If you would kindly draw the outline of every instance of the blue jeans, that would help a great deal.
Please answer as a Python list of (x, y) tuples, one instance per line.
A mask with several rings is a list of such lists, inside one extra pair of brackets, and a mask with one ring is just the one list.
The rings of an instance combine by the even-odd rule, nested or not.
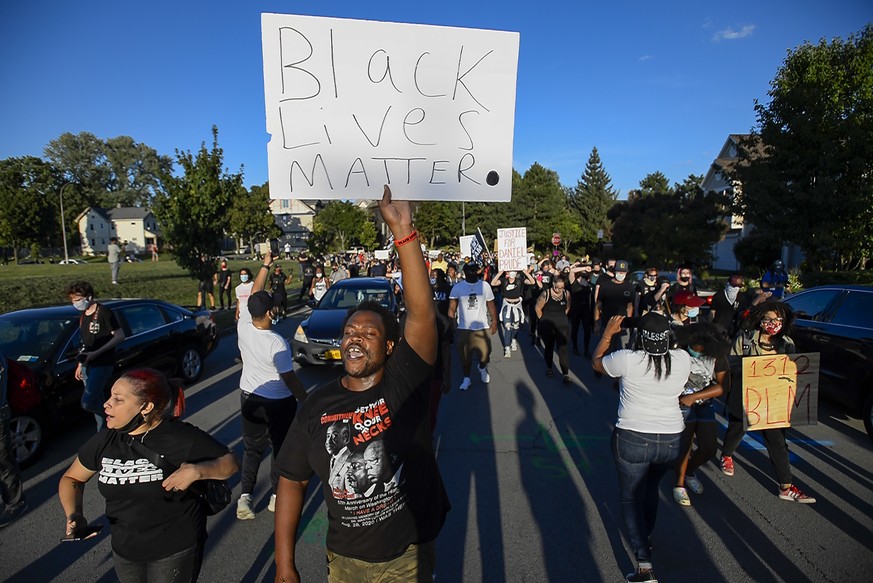
[(130, 561), (113, 552), (114, 567), (120, 583), (196, 583), (202, 563), (202, 544), (198, 544), (187, 549), (166, 557), (152, 561)]
[(649, 541), (656, 519), (659, 496), (659, 482), (679, 458), (681, 433), (671, 434), (650, 434), (615, 428), (612, 439), (612, 449), (618, 472), (621, 506), (630, 544), (639, 563), (649, 563), (651, 559), (651, 550)]
[(81, 406), (83, 410), (93, 413), (95, 417), (98, 431), (105, 425), (104, 411), (104, 404), (106, 400), (105, 389), (107, 383), (113, 371), (114, 367), (110, 365), (92, 366), (94, 365), (84, 365), (82, 368), (82, 373), (84, 385), (84, 390), (81, 399)]

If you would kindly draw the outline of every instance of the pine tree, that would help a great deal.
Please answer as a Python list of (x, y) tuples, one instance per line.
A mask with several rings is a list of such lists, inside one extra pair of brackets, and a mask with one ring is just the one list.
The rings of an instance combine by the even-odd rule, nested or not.
[(581, 229), (581, 236), (578, 242), (588, 250), (594, 249), (598, 242), (597, 232), (602, 229), (605, 239), (609, 237), (611, 226), (607, 213), (617, 199), (618, 194), (611, 184), (611, 180), (602, 163), (596, 147), (594, 147), (586, 165), (585, 171), (579, 180), (569, 200), (571, 210), (575, 214)]

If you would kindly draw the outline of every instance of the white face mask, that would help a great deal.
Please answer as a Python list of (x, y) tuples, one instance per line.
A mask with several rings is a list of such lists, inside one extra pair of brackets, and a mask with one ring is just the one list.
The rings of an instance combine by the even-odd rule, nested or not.
[(623, 282), (624, 281), (626, 277), (626, 273), (622, 272), (618, 272), (614, 274), (614, 279), (619, 282)]

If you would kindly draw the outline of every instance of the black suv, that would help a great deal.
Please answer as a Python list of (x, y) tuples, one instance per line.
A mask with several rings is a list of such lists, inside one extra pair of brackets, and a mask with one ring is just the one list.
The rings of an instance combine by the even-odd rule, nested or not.
[(809, 289), (787, 297), (784, 301), (795, 311), (797, 318), (792, 336), (799, 352), (819, 352), (821, 356), (820, 389), (823, 394), (861, 413), (868, 433), (873, 439), (873, 287), (865, 286), (826, 285)]

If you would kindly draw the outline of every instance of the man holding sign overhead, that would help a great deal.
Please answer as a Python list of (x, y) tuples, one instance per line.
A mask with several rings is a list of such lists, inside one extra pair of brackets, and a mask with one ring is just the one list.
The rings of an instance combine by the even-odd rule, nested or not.
[[(280, 477), (275, 516), (276, 582), (299, 582), (295, 561), (295, 544), (308, 482), (314, 473), (320, 477), (329, 520), (327, 540), (328, 578), (330, 582), (431, 581), (435, 565), (435, 542), (450, 506), (433, 453), (429, 412), (430, 382), (437, 353), (436, 313), (428, 277), (408, 201), (393, 201), (387, 185), (379, 206), (384, 220), (393, 234), (406, 288), (406, 319), (402, 339), (396, 317), (376, 301), (359, 304), (344, 322), (341, 352), (346, 375), (316, 390), (304, 404), (293, 423), (279, 457)], [(341, 421), (349, 430), (347, 475), (332, 475), (332, 452), (325, 449), (330, 429)]]

